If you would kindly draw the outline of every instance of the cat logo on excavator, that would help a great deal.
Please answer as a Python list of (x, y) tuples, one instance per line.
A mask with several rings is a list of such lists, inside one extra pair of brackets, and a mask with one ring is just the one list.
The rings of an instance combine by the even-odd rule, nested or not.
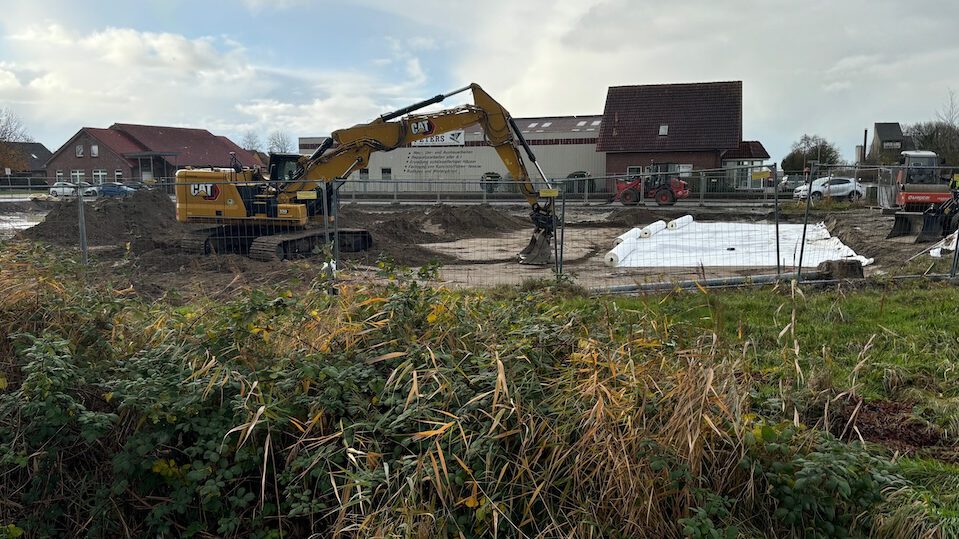
[(411, 132), (415, 135), (428, 135), (432, 133), (434, 129), (433, 123), (427, 119), (422, 120), (414, 121), (411, 124)]
[(211, 183), (195, 183), (190, 186), (192, 196), (200, 196), (205, 200), (215, 200), (219, 197), (220, 189), (218, 185)]

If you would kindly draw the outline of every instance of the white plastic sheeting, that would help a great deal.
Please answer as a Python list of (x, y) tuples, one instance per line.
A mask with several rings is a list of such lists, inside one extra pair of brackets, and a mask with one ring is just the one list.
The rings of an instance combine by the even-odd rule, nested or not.
[(957, 247), (957, 237), (959, 237), (959, 230), (944, 238), (930, 248), (929, 253), (933, 258), (941, 258), (944, 251), (954, 252)]
[(614, 241), (614, 246), (619, 244), (629, 239), (635, 239), (639, 237), (643, 228), (637, 227), (631, 229), (623, 234), (617, 237)]
[(670, 230), (674, 230), (691, 224), (694, 220), (693, 216), (689, 215), (685, 215), (685, 216), (675, 219), (667, 223), (667, 228)]
[(610, 267), (616, 267), (620, 266), (621, 262), (627, 258), (637, 247), (639, 240), (636, 238), (627, 238), (626, 240), (618, 244), (604, 256), (604, 263)]
[[(617, 267), (776, 267), (776, 228), (774, 224), (763, 223), (689, 222), (683, 227), (663, 230), (649, 237), (623, 242), (607, 254), (605, 261), (609, 266)], [(823, 223), (808, 226), (802, 263), (803, 267), (816, 267), (822, 262), (830, 260), (855, 259), (868, 266), (873, 260), (857, 255), (853, 250), (831, 235)], [(803, 231), (802, 224), (780, 224), (779, 229), (781, 266), (794, 267), (798, 264)], [(607, 255), (616, 253), (615, 261)]]
[(668, 224), (664, 221), (660, 220), (652, 223), (642, 228), (640, 234), (640, 238), (649, 238), (661, 231), (666, 230)]

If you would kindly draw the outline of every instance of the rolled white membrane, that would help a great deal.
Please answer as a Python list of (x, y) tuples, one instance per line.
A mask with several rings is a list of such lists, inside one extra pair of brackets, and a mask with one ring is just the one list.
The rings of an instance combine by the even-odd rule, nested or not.
[(627, 240), (639, 238), (642, 228), (637, 227), (631, 229), (623, 234), (614, 239), (613, 245), (616, 246), (622, 243)]
[(667, 223), (667, 229), (672, 230), (678, 229), (686, 226), (692, 223), (694, 220), (693, 216), (689, 215), (686, 215), (679, 218), (672, 220)]
[(639, 245), (637, 238), (628, 238), (617, 245), (604, 256), (604, 263), (609, 267), (616, 267), (632, 253)]
[(643, 228), (640, 234), (640, 238), (648, 238), (661, 231), (666, 229), (667, 225), (665, 221), (660, 220), (652, 223)]

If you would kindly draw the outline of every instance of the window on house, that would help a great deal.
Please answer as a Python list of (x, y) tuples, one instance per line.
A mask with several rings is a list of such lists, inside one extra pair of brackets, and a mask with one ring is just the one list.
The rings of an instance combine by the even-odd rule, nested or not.
[(577, 127), (582, 127), (586, 125), (587, 123), (587, 121), (580, 121), (576, 123)]
[(659, 136), (667, 136), (668, 134), (668, 125), (664, 124), (663, 124), (659, 126)]
[(391, 168), (382, 168), (381, 171), (381, 178), (384, 180), (391, 180), (392, 178), (392, 173)]
[(552, 122), (544, 122), (541, 127), (545, 128), (551, 126), (552, 124)]
[(601, 122), (601, 120), (596, 120), (591, 123), (592, 126), (599, 126)]
[(114, 173), (114, 180), (117, 182), (122, 182), (123, 178), (123, 171), (120, 169), (116, 169)]
[(369, 169), (367, 168), (363, 168), (359, 170), (359, 178), (361, 181), (365, 181), (369, 180)]
[(528, 125), (529, 128), (535, 128), (538, 124), (538, 122), (533, 122)]
[(85, 170), (79, 170), (73, 169), (75, 170), (71, 170), (71, 182), (75, 183), (75, 184), (83, 181), (85, 176)]
[(98, 145), (94, 144), (90, 146), (90, 157), (93, 158), (98, 157)]
[(83, 157), (84, 153), (83, 146), (82, 144), (78, 144), (75, 148), (75, 156), (78, 157)]
[(57, 170), (56, 173), (56, 181), (62, 181), (64, 177), (64, 174), (62, 170)]
[[(95, 184), (101, 184), (105, 182), (107, 178), (107, 171), (103, 169), (97, 169), (92, 171), (92, 176)], [(91, 151), (91, 157), (93, 157), (92, 150)]]

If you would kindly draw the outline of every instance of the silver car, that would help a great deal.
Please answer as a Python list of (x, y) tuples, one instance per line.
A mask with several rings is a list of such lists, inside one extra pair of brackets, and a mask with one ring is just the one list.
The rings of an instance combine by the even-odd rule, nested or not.
[(814, 180), (811, 186), (811, 195), (807, 194), (810, 190), (810, 185), (803, 185), (795, 189), (793, 193), (793, 198), (804, 200), (808, 196), (814, 201), (820, 200), (825, 197), (830, 197), (836, 199), (847, 199), (850, 201), (855, 201), (859, 200), (865, 196), (865, 189), (856, 179), (841, 177), (825, 177)]
[[(67, 196), (75, 196), (77, 188), (77, 186), (70, 182), (64, 182), (60, 181), (53, 184), (49, 190), (49, 194), (54, 197)], [(92, 196), (94, 197), (98, 195), (98, 191), (96, 187), (86, 182), (80, 182), (80, 186), (84, 197)]]

